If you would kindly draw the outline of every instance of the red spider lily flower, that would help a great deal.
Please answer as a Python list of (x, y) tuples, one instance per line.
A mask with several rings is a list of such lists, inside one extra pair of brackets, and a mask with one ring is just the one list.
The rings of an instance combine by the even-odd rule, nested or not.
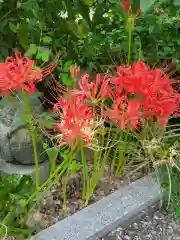
[(42, 79), (53, 71), (55, 67), (55, 64), (53, 64), (47, 69), (34, 70), (33, 67), (34, 61), (30, 59), (27, 57), (23, 57), (20, 52), (16, 52), (15, 55), (15, 59), (13, 56), (9, 57), (7, 57), (4, 63), (0, 63), (0, 91), (3, 95), (7, 95), (10, 91), (16, 91), (22, 89), (26, 90), (27, 91), (31, 94), (36, 89), (34, 84), (42, 80)]
[(111, 82), (114, 84), (115, 92), (116, 95), (120, 95), (123, 93), (125, 96), (133, 98), (139, 101), (141, 110), (146, 118), (148, 119), (152, 117), (156, 117), (157, 121), (162, 125), (164, 125), (171, 114), (178, 111), (178, 101), (179, 95), (172, 87), (168, 78), (168, 76), (158, 69), (152, 69), (142, 62), (138, 62), (131, 66), (129, 65), (117, 67), (117, 77), (113, 78)]
[[(69, 104), (68, 106), (67, 101), (71, 103), (72, 103), (72, 107), (74, 103), (75, 104), (79, 105), (77, 104), (81, 105), (79, 104), (84, 104), (85, 100), (84, 96), (81, 96), (80, 94), (80, 96), (72, 94), (72, 92), (67, 92), (67, 100), (66, 98), (62, 98), (62, 97), (58, 99), (58, 102), (56, 104), (55, 103), (53, 108), (54, 112), (58, 112), (64, 110), (62, 111), (67, 112), (68, 108), (69, 110)], [(65, 93), (64, 96), (66, 95)]]
[(121, 130), (131, 130), (136, 129), (140, 121), (140, 119), (142, 115), (140, 111), (141, 104), (139, 101), (135, 100), (129, 100), (125, 97), (120, 98), (118, 97), (115, 101), (112, 109), (110, 109), (106, 110), (105, 115), (107, 117), (114, 122), (118, 124)]
[(138, 62), (132, 66), (128, 65), (125, 65), (117, 67), (117, 72), (116, 70), (117, 75), (118, 76), (111, 79), (111, 83), (115, 85), (115, 90), (117, 90), (113, 93), (120, 94), (125, 93), (126, 95), (131, 94), (137, 94), (141, 95), (144, 90), (146, 94), (148, 81), (144, 80), (144, 75), (146, 76), (149, 69), (147, 65), (146, 65), (142, 62)]
[(78, 67), (75, 65), (71, 65), (70, 68), (70, 73), (72, 78), (77, 78), (79, 76), (80, 72), (80, 67)]
[(165, 95), (152, 95), (150, 98), (146, 97), (146, 99), (143, 103), (143, 110), (145, 115), (147, 119), (151, 118), (152, 116), (156, 116), (157, 120), (161, 126), (164, 126), (167, 122), (170, 115), (174, 114), (179, 111), (178, 108), (178, 100), (180, 96), (178, 95), (167, 96)]
[[(122, 0), (121, 4), (123, 9), (124, 9), (125, 12), (130, 13), (132, 12), (131, 5), (131, 0)], [(139, 15), (140, 11), (141, 12), (140, 8), (139, 8), (136, 14), (136, 16)]]
[(59, 98), (58, 104), (55, 104), (54, 109), (55, 112), (59, 110), (61, 110), (60, 115), (61, 122), (55, 124), (54, 127), (56, 131), (60, 131), (62, 134), (63, 141), (61, 138), (60, 141), (60, 145), (63, 144), (67, 143), (72, 147), (76, 146), (77, 143), (81, 140), (82, 140), (86, 143), (87, 143), (91, 142), (92, 138), (93, 113), (92, 108), (83, 103), (78, 97), (71, 97), (68, 99)]
[(122, 0), (122, 6), (125, 11), (129, 13), (131, 10), (129, 0)]
[(112, 92), (111, 88), (109, 84), (110, 82), (110, 78), (106, 75), (103, 76), (99, 74), (96, 74), (96, 76), (95, 80), (90, 83), (88, 82), (89, 78), (89, 76), (88, 74), (84, 74), (82, 78), (81, 78), (79, 82), (79, 86), (80, 90), (76, 90), (72, 93), (75, 95), (81, 95), (86, 97), (86, 98), (94, 103), (98, 103), (99, 101), (104, 100), (110, 97), (111, 97)]

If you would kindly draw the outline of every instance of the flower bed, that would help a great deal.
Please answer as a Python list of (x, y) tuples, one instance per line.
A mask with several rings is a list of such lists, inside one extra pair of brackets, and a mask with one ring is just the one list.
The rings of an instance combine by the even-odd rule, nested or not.
[[(40, 206), (30, 214), (27, 224), (29, 227), (36, 226), (41, 230), (45, 229), (65, 218), (77, 212), (85, 207), (82, 198), (81, 199), (82, 193), (82, 174), (78, 174), (72, 178), (67, 188), (67, 211), (64, 215), (63, 202), (64, 202), (63, 195), (63, 183), (57, 185), (59, 186), (54, 186), (45, 196), (42, 200)], [(90, 205), (102, 199), (102, 198), (111, 194), (122, 187), (138, 179), (143, 176), (142, 171), (137, 172), (132, 176), (128, 177), (124, 176), (123, 178), (115, 177), (113, 173), (106, 167), (104, 175), (101, 178), (88, 204)]]

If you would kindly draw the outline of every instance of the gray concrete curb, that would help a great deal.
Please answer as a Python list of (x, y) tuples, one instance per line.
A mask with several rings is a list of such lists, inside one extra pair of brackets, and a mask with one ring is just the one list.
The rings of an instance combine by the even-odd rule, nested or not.
[(94, 240), (98, 237), (102, 237), (120, 225), (122, 226), (136, 216), (138, 213), (157, 202), (161, 197), (161, 193), (160, 189), (153, 179), (151, 175), (142, 178), (128, 185), (121, 188), (112, 194), (74, 214), (46, 229), (37, 234), (32, 240)]

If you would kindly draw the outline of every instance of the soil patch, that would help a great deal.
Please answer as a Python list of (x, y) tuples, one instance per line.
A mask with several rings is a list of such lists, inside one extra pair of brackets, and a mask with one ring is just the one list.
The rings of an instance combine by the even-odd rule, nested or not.
[[(41, 201), (40, 205), (39, 205), (38, 209), (31, 214), (28, 221), (28, 226), (38, 226), (42, 230), (50, 226), (84, 208), (84, 202), (82, 199), (82, 177), (81, 173), (78, 173), (70, 179), (70, 182), (67, 188), (67, 215), (64, 215), (63, 206), (63, 188), (61, 182), (57, 185), (52, 187), (50, 191), (48, 191)], [(123, 178), (114, 176), (116, 175), (106, 167), (104, 173), (99, 182), (89, 202), (89, 205), (98, 201), (104, 197), (109, 195), (121, 187), (130, 183), (140, 178), (145, 175), (142, 171), (137, 172), (130, 177), (127, 177), (128, 173), (129, 172), (125, 173)]]

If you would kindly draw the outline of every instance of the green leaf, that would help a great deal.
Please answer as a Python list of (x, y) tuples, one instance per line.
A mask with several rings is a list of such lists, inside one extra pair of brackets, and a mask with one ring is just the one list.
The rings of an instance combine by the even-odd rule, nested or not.
[(0, 56), (0, 62), (4, 62), (4, 60), (5, 60), (3, 56)]
[(80, 169), (81, 168), (80, 164), (75, 161), (73, 161), (70, 166), (69, 169), (73, 175), (74, 174), (77, 173)]
[(38, 60), (42, 60), (43, 62), (47, 62), (49, 59), (51, 53), (49, 49), (41, 48), (39, 48), (39, 50), (36, 56), (37, 61)]
[(78, 22), (78, 24), (79, 34), (81, 38), (85, 38), (87, 35), (89, 31), (89, 26), (86, 20), (84, 19), (80, 19)]
[(73, 86), (74, 82), (73, 84), (73, 80), (68, 77), (68, 75), (62, 74), (62, 83), (65, 85), (69, 86)]
[(33, 68), (35, 70), (40, 70), (42, 69), (38, 66), (34, 65)]
[[(124, 10), (121, 3), (119, 1), (115, 0), (111, 0), (112, 6), (112, 8), (113, 12), (118, 14), (125, 19), (127, 19), (128, 15)], [(98, 10), (97, 8), (94, 16), (95, 19), (95, 15), (98, 15), (101, 10), (97, 11)], [(96, 17), (97, 19), (97, 16)]]
[[(48, 112), (42, 112), (44, 113), (40, 114), (40, 118), (42, 119), (42, 123), (48, 128), (51, 128), (54, 123), (55, 120), (51, 117), (50, 117)], [(47, 148), (46, 143), (45, 145), (43, 145), (46, 150)]]
[(67, 0), (65, 1), (64, 2), (65, 6), (68, 13), (68, 19), (73, 20), (74, 15), (74, 11), (73, 10), (71, 1)]
[(9, 22), (9, 27), (12, 32), (16, 33), (17, 31), (17, 26), (11, 22)]
[(148, 11), (148, 9), (152, 7), (152, 5), (157, 1), (155, 0), (140, 0), (140, 8), (142, 12), (144, 12)]
[(22, 178), (20, 183), (16, 189), (15, 194), (20, 196), (24, 198), (28, 198), (32, 195), (35, 190), (35, 184), (33, 182), (32, 178), (29, 176), (23, 176), (23, 178)]
[(4, 176), (0, 178), (0, 195), (2, 198), (2, 195), (13, 192), (17, 187), (20, 183), (23, 177), (23, 175), (19, 174), (9, 174), (11, 175)]
[(176, 6), (180, 6), (180, 1), (178, 0), (174, 0), (174, 5)]
[(61, 155), (65, 161), (67, 161), (69, 157), (69, 151), (68, 150), (64, 150), (60, 152)]
[(37, 50), (38, 49), (36, 44), (30, 44), (29, 48), (25, 54), (23, 55), (27, 56), (31, 56), (35, 54), (36, 54)]
[(24, 24), (21, 24), (19, 29), (18, 34), (19, 41), (22, 47), (26, 50), (28, 48), (29, 40), (28, 32), (28, 28), (27, 24), (23, 23)]
[(50, 44), (52, 42), (52, 38), (48, 36), (44, 36), (42, 39), (43, 43), (46, 44)]
[[(131, 7), (132, 9), (132, 11), (135, 15), (138, 11), (139, 8), (140, 10), (140, 0), (133, 0)], [(145, 1), (147, 0), (143, 0)]]
[(47, 153), (50, 161), (52, 162), (56, 161), (59, 153), (59, 149), (54, 147), (52, 148), (50, 148), (46, 150)]
[(66, 60), (65, 65), (63, 69), (63, 72), (66, 73), (68, 73), (71, 65), (72, 65), (72, 61), (70, 60), (71, 61), (67, 61)]
[(43, 119), (47, 117), (49, 113), (48, 112), (44, 112), (39, 115), (39, 117)]
[(88, 25), (91, 26), (91, 22), (89, 12), (90, 14), (90, 7), (83, 2), (83, 0), (78, 0), (77, 6), (78, 8), (78, 10), (82, 17), (86, 20)]
[(177, 39), (177, 43), (180, 47), (180, 39)]
[(31, 18), (34, 19), (33, 17), (38, 18), (38, 14), (40, 10), (40, 7), (37, 0), (29, 0), (24, 2), (23, 0), (23, 7), (26, 15)]

